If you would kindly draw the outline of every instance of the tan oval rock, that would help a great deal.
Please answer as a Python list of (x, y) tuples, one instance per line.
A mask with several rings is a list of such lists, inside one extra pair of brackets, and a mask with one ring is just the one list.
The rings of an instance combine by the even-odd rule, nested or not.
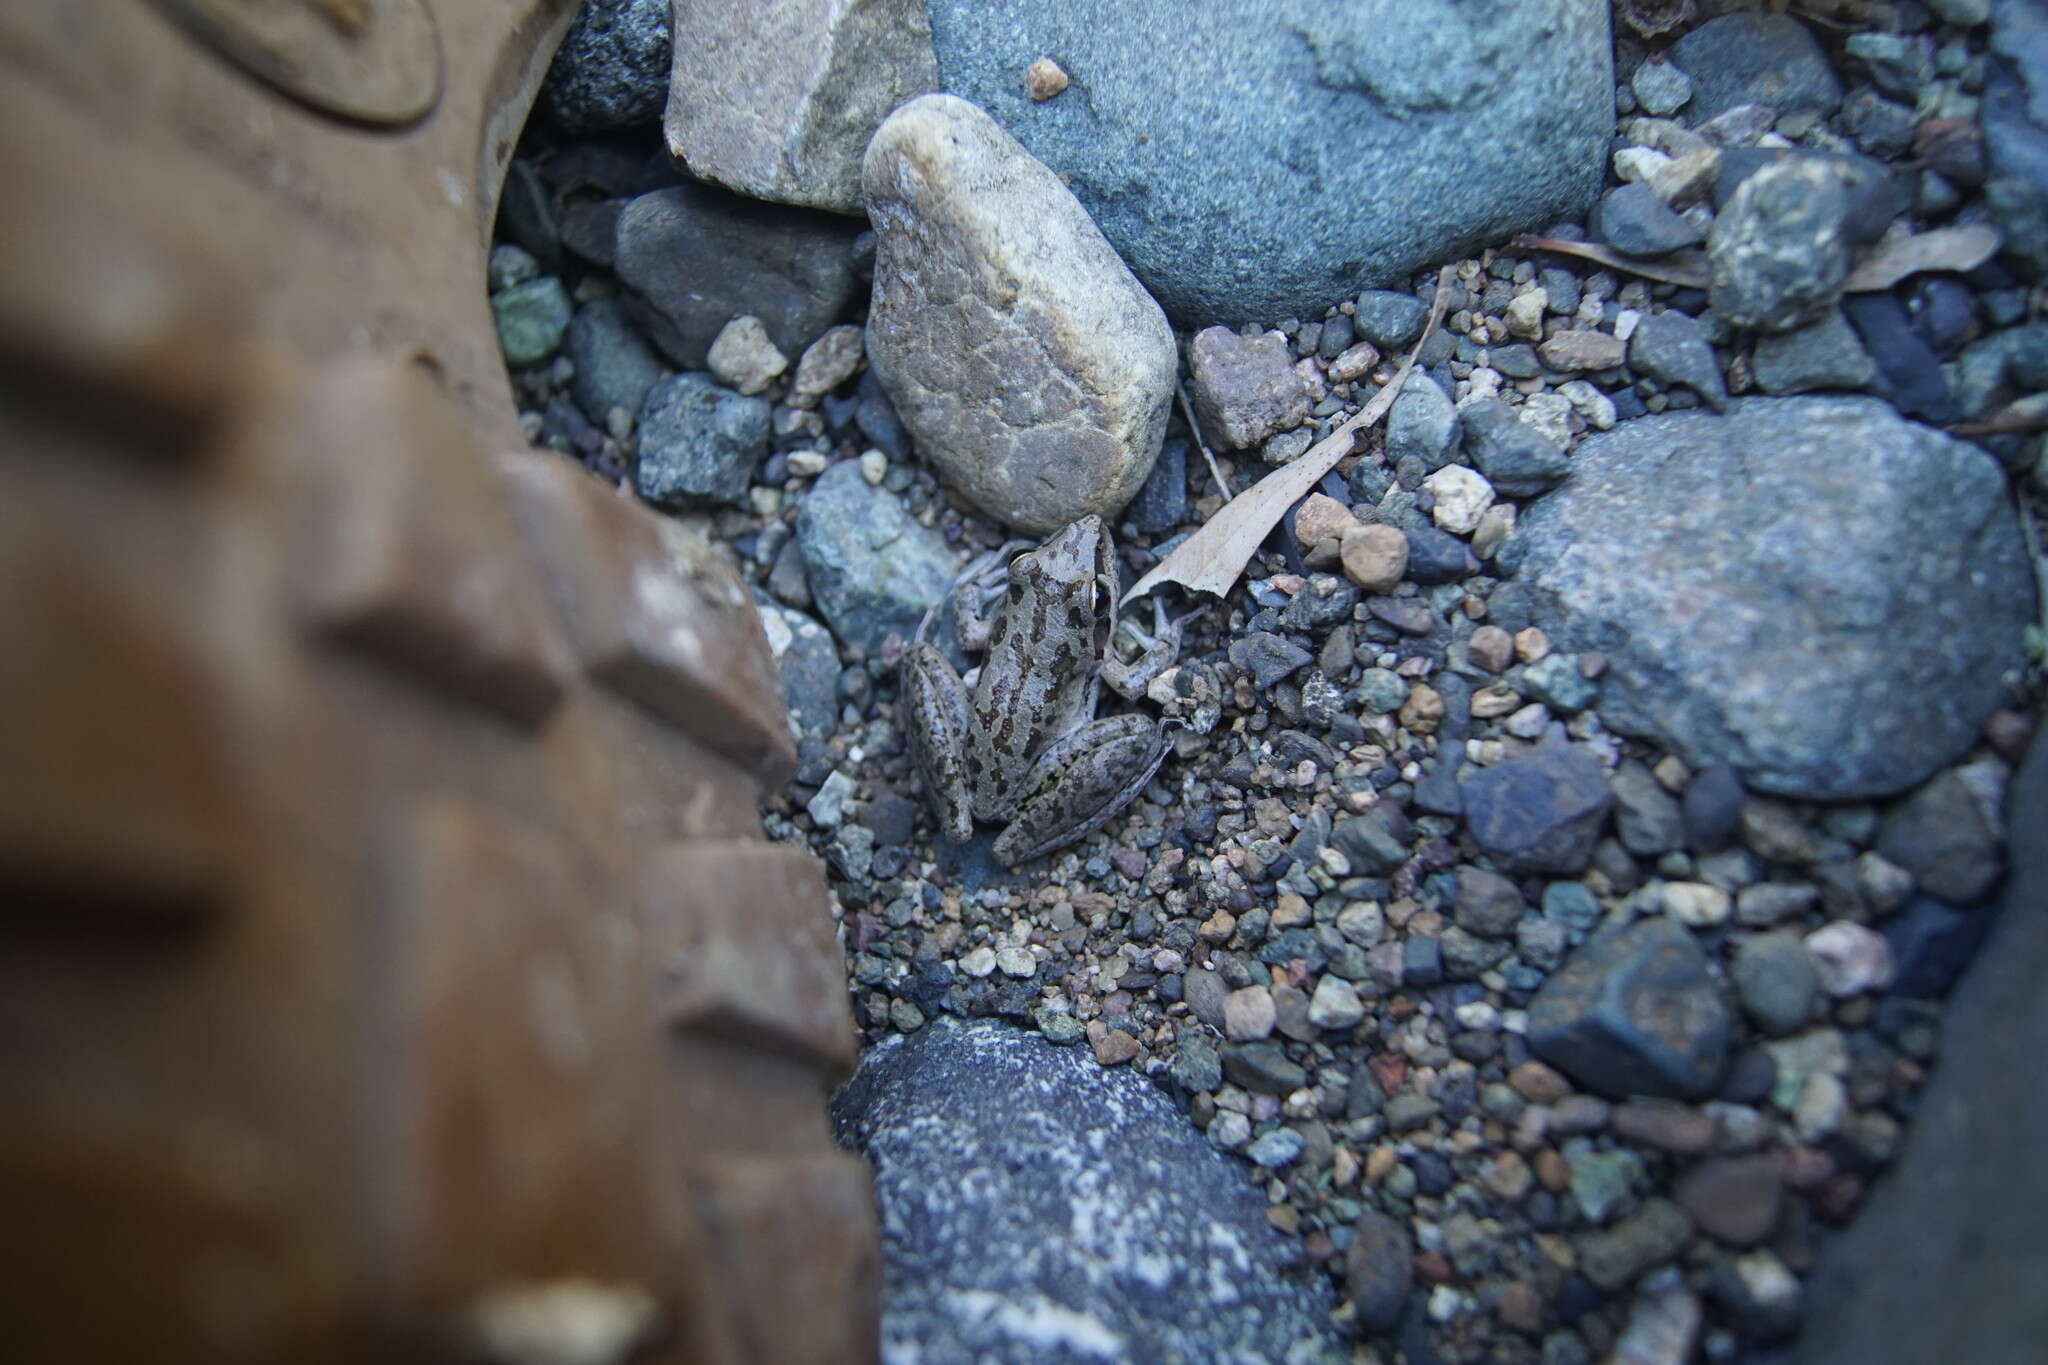
[(1167, 320), (1063, 184), (977, 107), (950, 95), (926, 95), (903, 106), (881, 126), (867, 150), (863, 175), (878, 251), (867, 339), (869, 360), (923, 457), (981, 510), (1013, 527), (1040, 535), (1090, 513), (1113, 517), (1143, 484), (1161, 444), (1178, 359)]

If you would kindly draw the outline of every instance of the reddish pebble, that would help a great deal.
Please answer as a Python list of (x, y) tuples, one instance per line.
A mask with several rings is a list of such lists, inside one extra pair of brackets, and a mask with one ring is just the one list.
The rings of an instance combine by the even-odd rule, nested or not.
[(1454, 1278), (1454, 1272), (1448, 1260), (1441, 1252), (1425, 1250), (1417, 1253), (1414, 1259), (1414, 1271), (1417, 1279), (1427, 1284), (1447, 1284)]
[(1115, 869), (1123, 876), (1134, 881), (1142, 879), (1149, 866), (1149, 861), (1145, 854), (1135, 849), (1124, 847), (1117, 847), (1110, 852), (1110, 859)]

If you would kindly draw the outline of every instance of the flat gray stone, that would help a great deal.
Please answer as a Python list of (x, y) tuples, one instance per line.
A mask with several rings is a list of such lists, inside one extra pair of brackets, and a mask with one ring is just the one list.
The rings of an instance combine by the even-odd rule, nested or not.
[(981, 510), (1015, 528), (1042, 535), (1091, 513), (1111, 519), (1142, 486), (1161, 444), (1178, 358), (1166, 319), (1059, 179), (977, 108), (950, 95), (926, 95), (892, 113), (869, 145), (863, 174), (878, 245), (867, 344), (871, 364), (924, 458)]
[[(1487, 7), (1460, 0), (1144, 0), (931, 0), (931, 21), (943, 88), (976, 102), (1070, 184), (1113, 244), (1176, 320), (1188, 325), (1308, 317), (1363, 286), (1402, 283), (1410, 272), (1516, 231), (1583, 217), (1601, 183), (1612, 120), (1609, 6), (1581, 0), (1533, 0)], [(1022, 73), (1049, 53), (1071, 74), (1071, 87), (1043, 103), (1028, 98)]]
[(616, 299), (595, 299), (578, 308), (567, 329), (563, 347), (576, 368), (569, 388), (579, 407), (593, 424), (603, 428), (613, 407), (637, 415), (651, 386), (665, 373), (665, 367), (644, 342)]
[(1861, 799), (1906, 790), (1968, 750), (2003, 697), (2001, 674), (2020, 663), (2021, 634), (2033, 611), (2034, 588), (2000, 470), (1985, 452), (1900, 418), (1883, 402), (1856, 398), (1742, 399), (1723, 417), (1696, 411), (1642, 418), (1587, 438), (1574, 454), (1571, 482), (1527, 508), (1497, 560), (1550, 609), (1552, 642), (1565, 651), (1605, 651), (1601, 716), (1617, 730), (1656, 737), (1695, 767), (1732, 765), (1752, 789), (1810, 799)]
[(841, 642), (873, 653), (892, 630), (909, 640), (926, 610), (946, 596), (959, 569), (939, 532), (919, 525), (888, 490), (867, 483), (855, 461), (843, 461), (825, 470), (805, 494), (798, 513), (797, 535), (813, 600)]
[(1754, 352), (1754, 373), (1759, 388), (1770, 395), (1792, 395), (1818, 390), (1863, 390), (1876, 376), (1875, 364), (1839, 308), (1826, 309), (1819, 320), (1792, 331), (1759, 337)]
[(1841, 101), (1841, 88), (1824, 52), (1809, 30), (1797, 20), (1785, 15), (1738, 13), (1716, 18), (1692, 30), (1670, 48), (1669, 57), (1692, 79), (1693, 91), (1687, 115), (1702, 122), (1739, 105), (1766, 105), (1781, 115), (1797, 112), (1831, 113)]
[(943, 1019), (872, 1048), (833, 1105), (839, 1136), (874, 1163), (883, 1234), (882, 1357), (900, 1361), (1079, 1362), (1135, 1360), (1336, 1362), (1349, 1355), (1327, 1320), (1332, 1301), (1326, 1275), (1289, 1269), (1286, 1241), (1266, 1224), (1264, 1196), (1247, 1182), (1243, 1164), (1212, 1149), (1160, 1089), (1126, 1069), (1101, 1069), (1085, 1049), (1062, 1049), (1006, 1024)]
[(923, 0), (799, 0), (765, 5), (746, 0), (690, 0), (673, 5), (674, 56), (663, 126), (668, 148), (693, 174), (755, 197), (850, 214), (862, 212), (861, 165), (866, 145), (877, 127), (900, 103), (939, 87)]
[(649, 389), (638, 419), (640, 450), (635, 482), (642, 498), (661, 507), (682, 508), (713, 500), (738, 506), (743, 500), (754, 470), (769, 448), (771, 409), (766, 400), (737, 394), (703, 374), (685, 373), (658, 382)]
[(1533, 1051), (1590, 1090), (1616, 1098), (1638, 1095), (1697, 1098), (1711, 1093), (1719, 1077), (1732, 1032), (1732, 1015), (1692, 933), (1672, 920), (1657, 917), (1587, 941), (1546, 981), (1528, 1007), (1528, 1041)]
[(690, 181), (632, 199), (619, 214), (614, 244), (615, 273), (634, 292), (635, 316), (657, 347), (680, 369), (703, 369), (713, 340), (732, 318), (750, 314), (760, 319), (779, 350), (795, 356), (836, 322), (853, 301), (857, 286), (851, 246), (860, 226), (844, 217), (745, 199), (713, 185)]

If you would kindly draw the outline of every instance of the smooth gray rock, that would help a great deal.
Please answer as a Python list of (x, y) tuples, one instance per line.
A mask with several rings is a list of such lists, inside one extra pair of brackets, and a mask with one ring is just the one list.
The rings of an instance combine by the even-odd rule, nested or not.
[[(1949, 1002), (1942, 1029), (1942, 1056), (1918, 1102), (1902, 1151), (1846, 1233), (1825, 1243), (1811, 1289), (1808, 1323), (1790, 1360), (1798, 1365), (1915, 1365), (1924, 1361), (2019, 1362), (2037, 1359), (2048, 1336), (2048, 1296), (2035, 1291), (2048, 1281), (2048, 1235), (2040, 1211), (2048, 1206), (2048, 1164), (2040, 1159), (2041, 1134), (2048, 1131), (2048, 1087), (2041, 1084), (2041, 1060), (2048, 1048), (2048, 841), (2037, 837), (2015, 842), (2015, 867), (1989, 940)], [(2048, 830), (2048, 745), (2037, 744), (2014, 784), (2006, 819), (2014, 831)], [(1993, 911), (1968, 916), (1980, 925)]]
[(635, 316), (655, 344), (679, 368), (700, 370), (719, 331), (735, 317), (751, 314), (761, 320), (773, 341), (787, 355), (796, 355), (841, 318), (857, 291), (852, 245), (859, 226), (843, 217), (745, 199), (712, 185), (692, 181), (634, 198), (620, 213), (615, 238), (615, 270), (635, 294)]
[(1497, 398), (1470, 399), (1457, 410), (1462, 423), (1463, 449), (1467, 461), (1488, 479), (1498, 493), (1513, 498), (1532, 498), (1556, 486), (1570, 474), (1570, 463), (1566, 454), (1550, 437), (1519, 418), (1515, 409)]
[(1448, 462), (1460, 436), (1460, 417), (1448, 396), (1427, 373), (1412, 370), (1388, 413), (1385, 446), (1389, 459), (1394, 462), (1412, 456), (1422, 461), (1429, 470), (1436, 470)]
[(1820, 995), (1820, 979), (1812, 957), (1796, 932), (1763, 934), (1743, 944), (1737, 951), (1729, 975), (1742, 1008), (1764, 1033), (1776, 1037), (1794, 1032), (1809, 1021)]
[(864, 1153), (875, 1167), (883, 1250), (882, 1356), (897, 1361), (1076, 1362), (1134, 1360), (1322, 1362), (1349, 1359), (1327, 1320), (1331, 1299), (1327, 1277), (1288, 1269), (1284, 1240), (1267, 1226), (1265, 1197), (1246, 1182), (1243, 1165), (1211, 1148), (1161, 1090), (1126, 1069), (1105, 1070), (1083, 1049), (1062, 1049), (1006, 1024), (945, 1019), (872, 1048), (832, 1106), (840, 1140)]
[(746, 0), (675, 0), (673, 25), (674, 55), (663, 125), (669, 151), (694, 174), (755, 197), (850, 214), (862, 212), (861, 166), (866, 144), (885, 117), (905, 101), (939, 87), (923, 0), (787, 0), (765, 5)]
[(812, 484), (799, 507), (797, 534), (813, 599), (841, 642), (873, 653), (892, 630), (909, 640), (926, 610), (945, 597), (959, 569), (939, 532), (917, 524), (891, 492), (865, 482), (855, 461), (843, 461), (825, 470)]
[(1912, 874), (1921, 891), (1951, 905), (1970, 905), (1986, 898), (2004, 872), (2002, 841), (1994, 819), (1956, 769), (1940, 773), (1886, 814), (1879, 833), (1878, 850), (1885, 858)]
[(2018, 665), (2035, 592), (1998, 466), (1981, 450), (1901, 419), (1878, 400), (1850, 398), (1743, 399), (1724, 417), (1696, 411), (1641, 418), (1585, 440), (1574, 454), (1572, 481), (1527, 509), (1497, 560), (1551, 610), (1557, 647), (1608, 654), (1600, 714), (1614, 729), (1657, 737), (1695, 768), (1731, 764), (1755, 790), (1813, 799), (1861, 799), (1911, 788), (1968, 749), (2003, 696), (2001, 674)]
[(592, 423), (602, 428), (614, 406), (637, 415), (651, 386), (664, 374), (666, 368), (644, 342), (616, 299), (595, 299), (578, 308), (567, 329), (563, 348), (576, 367), (570, 386), (572, 396)]
[(1676, 213), (1644, 184), (1631, 182), (1617, 187), (1604, 194), (1593, 212), (1590, 225), (1597, 238), (1627, 256), (1655, 257), (1699, 244), (1706, 236), (1704, 228)]
[[(1507, 6), (1458, 0), (1096, 0), (931, 0), (930, 13), (943, 88), (978, 103), (1071, 185), (1111, 241), (1178, 322), (1190, 325), (1310, 316), (1361, 286), (1400, 283), (1409, 272), (1511, 232), (1582, 216), (1600, 186), (1612, 120), (1609, 6), (1596, 0), (1528, 0)], [(1050, 53), (1070, 72), (1071, 88), (1043, 103), (1030, 100), (1021, 76), (1034, 60)]]
[(1635, 856), (1652, 859), (1683, 846), (1685, 839), (1685, 824), (1679, 800), (1666, 791), (1640, 761), (1627, 760), (1617, 768), (1612, 783), (1616, 799), (1616, 832), (1624, 847)]
[(868, 147), (864, 176), (878, 246), (866, 344), (872, 366), (925, 459), (979, 508), (1010, 526), (1041, 535), (1091, 513), (1112, 519), (1142, 485), (1161, 445), (1178, 359), (1168, 322), (1058, 178), (980, 111), (954, 96), (927, 94), (891, 114)]
[(1737, 12), (1698, 26), (1670, 47), (1669, 56), (1693, 81), (1693, 96), (1686, 113), (1695, 121), (1704, 121), (1742, 104), (1766, 105), (1781, 115), (1797, 112), (1830, 113), (1839, 105), (1843, 93), (1826, 56), (1806, 26), (1788, 16)]
[(1293, 356), (1283, 335), (1273, 330), (1246, 337), (1226, 327), (1214, 326), (1199, 331), (1190, 341), (1188, 388), (1196, 416), (1210, 442), (1226, 449), (1246, 449), (1260, 444), (1276, 433), (1292, 429), (1308, 419), (1313, 407), (1304, 383), (1293, 368)]
[(1707, 246), (1711, 280), (1708, 300), (1717, 314), (1733, 326), (1781, 333), (1817, 320), (1840, 298), (1852, 258), (1846, 228), (1850, 200), (1840, 175), (1832, 164), (1817, 158), (1794, 157), (1766, 165), (1742, 182), (1715, 221)]
[(801, 740), (827, 741), (834, 732), (839, 718), (838, 685), (842, 664), (829, 631), (806, 613), (774, 602), (762, 601), (758, 604), (772, 653), (776, 660), (792, 729)]
[(1725, 1059), (1734, 1020), (1693, 933), (1668, 918), (1654, 918), (1589, 940), (1546, 980), (1528, 1007), (1528, 1041), (1533, 1051), (1590, 1090), (1616, 1098), (1638, 1095), (1696, 1098), (1712, 1093)]
[(1728, 398), (1718, 359), (1698, 322), (1687, 314), (1668, 309), (1641, 317), (1629, 343), (1628, 360), (1634, 370), (1667, 386), (1679, 383), (1693, 390), (1715, 411), (1724, 410)]
[(772, 410), (766, 400), (737, 394), (703, 374), (685, 373), (658, 382), (649, 389), (638, 418), (640, 450), (635, 482), (643, 499), (664, 507), (688, 507), (708, 500), (740, 505), (757, 464), (767, 454)]
[(552, 61), (540, 102), (561, 126), (573, 132), (591, 132), (653, 122), (659, 117), (668, 94), (670, 54), (669, 0), (586, 0)]
[(1378, 1210), (1367, 1210), (1354, 1225), (1345, 1263), (1347, 1292), (1357, 1314), (1359, 1325), (1370, 1334), (1389, 1331), (1398, 1323), (1408, 1301), (1413, 1281), (1413, 1241), (1406, 1227)]

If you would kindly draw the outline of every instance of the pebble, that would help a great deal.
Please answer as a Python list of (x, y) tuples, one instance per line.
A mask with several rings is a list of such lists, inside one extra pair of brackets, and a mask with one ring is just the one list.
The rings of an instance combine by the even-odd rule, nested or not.
[(773, 344), (760, 320), (751, 314), (729, 321), (720, 331), (710, 347), (707, 360), (708, 368), (720, 382), (744, 395), (757, 395), (788, 368), (788, 358)]
[(500, 349), (508, 366), (516, 368), (537, 364), (555, 353), (573, 316), (569, 298), (558, 277), (549, 276), (514, 284), (493, 294), (490, 299)]
[(1712, 19), (1687, 33), (1668, 49), (1668, 58), (1689, 75), (1695, 87), (1689, 113), (1704, 121), (1746, 105), (1768, 106), (1780, 117), (1793, 113), (1829, 114), (1841, 102), (1841, 87), (1817, 41), (1800, 21), (1782, 14), (1735, 13)]
[(1840, 297), (1850, 264), (1850, 246), (1846, 230), (1850, 204), (1839, 170), (1817, 158), (1794, 157), (1766, 165), (1744, 180), (1717, 216), (1707, 247), (1712, 279), (1708, 296), (1713, 310), (1733, 326), (1781, 333), (1820, 319)]
[(1895, 971), (1890, 946), (1879, 933), (1851, 921), (1834, 921), (1806, 935), (1804, 945), (1816, 968), (1822, 988), (1832, 997), (1845, 998), (1881, 989), (1890, 984)]
[(924, 457), (974, 504), (1004, 524), (1039, 535), (1089, 514), (1115, 515), (1143, 485), (1160, 446), (1178, 364), (1173, 336), (1159, 307), (1134, 278), (1066, 186), (976, 106), (951, 95), (923, 95), (894, 110), (869, 142), (862, 174), (878, 242), (865, 348), (871, 365)]
[(1479, 399), (1466, 401), (1459, 410), (1463, 425), (1463, 449), (1468, 460), (1482, 473), (1499, 493), (1509, 497), (1533, 497), (1563, 482), (1570, 472), (1570, 461), (1555, 441), (1519, 418), (1517, 411), (1499, 399)]
[(1585, 867), (1614, 800), (1611, 789), (1597, 759), (1579, 745), (1549, 743), (1474, 772), (1464, 781), (1463, 798), (1468, 825), (1475, 840), (1499, 865), (1511, 871), (1575, 874)]
[(1783, 1197), (1781, 1163), (1776, 1155), (1710, 1158), (1681, 1175), (1672, 1187), (1672, 1198), (1708, 1235), (1733, 1247), (1751, 1247), (1764, 1240), (1777, 1224)]
[(1457, 410), (1439, 386), (1426, 374), (1417, 369), (1411, 372), (1388, 414), (1385, 441), (1386, 456), (1391, 464), (1413, 457), (1433, 471), (1441, 466), (1458, 443), (1461, 428)]
[(1665, 912), (1681, 923), (1691, 928), (1708, 928), (1726, 924), (1732, 911), (1732, 898), (1725, 890), (1709, 884), (1697, 882), (1674, 882), (1665, 884), (1661, 896), (1661, 904)]
[(1264, 986), (1250, 986), (1231, 992), (1225, 999), (1223, 1008), (1225, 1033), (1230, 1040), (1242, 1042), (1268, 1038), (1274, 1030), (1278, 1019), (1272, 993)]
[(958, 568), (940, 533), (916, 523), (893, 494), (866, 479), (861, 461), (844, 461), (829, 468), (817, 478), (798, 507), (796, 542), (803, 557), (807, 581), (819, 610), (842, 643), (877, 651), (891, 631), (908, 640), (927, 609), (947, 594)]
[(1684, 71), (1672, 63), (1659, 61), (1645, 61), (1639, 63), (1629, 82), (1637, 101), (1646, 113), (1659, 117), (1675, 113), (1692, 98), (1693, 82)]
[(1300, 1133), (1291, 1128), (1281, 1127), (1268, 1132), (1250, 1143), (1245, 1149), (1245, 1154), (1255, 1165), (1267, 1169), (1278, 1169), (1293, 1163), (1302, 1153), (1304, 1141)]
[(1648, 1199), (1637, 1213), (1610, 1229), (1577, 1238), (1576, 1249), (1581, 1273), (1598, 1288), (1611, 1293), (1628, 1285), (1650, 1270), (1676, 1257), (1692, 1241), (1693, 1223), (1680, 1207), (1665, 1198)]
[(1041, 56), (1032, 62), (1025, 74), (1025, 86), (1028, 96), (1035, 102), (1042, 102), (1058, 95), (1068, 88), (1069, 78), (1064, 69), (1056, 62), (1048, 57)]
[(659, 506), (682, 508), (707, 500), (741, 505), (757, 464), (768, 452), (771, 406), (760, 398), (741, 395), (700, 373), (674, 375), (651, 386), (639, 414), (640, 454), (635, 477), (640, 496)]
[(1409, 346), (1419, 337), (1429, 314), (1429, 305), (1414, 295), (1395, 291), (1369, 290), (1357, 296), (1354, 306), (1353, 321), (1357, 331), (1384, 351), (1391, 352)]
[(1497, 674), (1507, 668), (1513, 657), (1512, 637), (1498, 626), (1487, 624), (1474, 629), (1466, 644), (1466, 657), (1469, 662), (1487, 672)]
[(1605, 192), (1594, 211), (1591, 224), (1597, 237), (1618, 252), (1635, 257), (1656, 257), (1697, 245), (1707, 238), (1707, 231), (1698, 223), (1676, 213), (1645, 184), (1628, 183)]
[(593, 423), (604, 423), (614, 408), (638, 415), (650, 388), (662, 377), (665, 367), (646, 345), (616, 299), (595, 299), (579, 307), (568, 325), (562, 348), (575, 367), (569, 389), (578, 406)]
[(1586, 330), (1568, 330), (1553, 333), (1538, 349), (1544, 364), (1552, 369), (1567, 372), (1610, 369), (1621, 365), (1626, 355), (1626, 347), (1623, 341), (1608, 333)]
[(1631, 760), (1620, 765), (1613, 774), (1612, 785), (1615, 796), (1616, 833), (1625, 849), (1638, 857), (1655, 858), (1684, 846), (1687, 829), (1679, 800), (1668, 792), (1642, 763)]
[(1225, 449), (1248, 449), (1307, 420), (1313, 403), (1295, 367), (1285, 336), (1275, 330), (1246, 337), (1229, 328), (1218, 326), (1198, 331), (1189, 346), (1189, 388), (1196, 415), (1211, 443)]
[(861, 326), (844, 324), (829, 329), (803, 351), (793, 377), (789, 402), (799, 407), (815, 406), (824, 396), (839, 388), (857, 372), (865, 358), (865, 332)]
[(1355, 987), (1333, 974), (1322, 977), (1308, 1005), (1308, 1019), (1319, 1028), (1340, 1030), (1352, 1028), (1364, 1018), (1366, 1008)]
[(1410, 538), (1397, 528), (1379, 522), (1356, 527), (1346, 532), (1340, 544), (1340, 558), (1347, 577), (1365, 592), (1378, 594), (1392, 591), (1407, 573), (1410, 551)]
[(1819, 390), (1862, 391), (1876, 378), (1876, 365), (1838, 308), (1826, 310), (1818, 321), (1786, 332), (1759, 336), (1754, 353), (1754, 372), (1759, 389), (1768, 394), (1793, 394)]
[(1812, 1019), (1822, 981), (1814, 958), (1795, 933), (1773, 933), (1754, 937), (1738, 948), (1729, 974), (1739, 1003), (1758, 1028), (1772, 1036), (1783, 1036), (1799, 1030)]
[(1480, 473), (1466, 466), (1453, 464), (1439, 469), (1424, 480), (1423, 485), (1435, 499), (1432, 516), (1438, 526), (1454, 534), (1468, 535), (1476, 529), (1481, 517), (1494, 500), (1494, 489)]
[(1696, 1099), (1713, 1091), (1730, 1041), (1732, 1018), (1691, 932), (1668, 920), (1652, 919), (1583, 945), (1541, 987), (1529, 1008), (1528, 1039), (1534, 1052), (1593, 1090), (1610, 1095), (1654, 1095)]
[(1377, 1334), (1392, 1329), (1405, 1308), (1413, 1282), (1414, 1245), (1406, 1228), (1382, 1212), (1366, 1211), (1353, 1226), (1345, 1263), (1346, 1290), (1361, 1330)]
[(1888, 861), (1911, 875), (1924, 893), (1954, 905), (1971, 905), (1985, 898), (2004, 873), (2004, 856), (1996, 825), (1959, 771), (1951, 769), (1938, 774), (1888, 812), (1881, 826), (1876, 848)]
[(1725, 410), (1728, 400), (1720, 365), (1697, 320), (1673, 309), (1642, 317), (1629, 341), (1628, 358), (1632, 368), (1666, 386), (1682, 385), (1695, 391), (1715, 412)]

